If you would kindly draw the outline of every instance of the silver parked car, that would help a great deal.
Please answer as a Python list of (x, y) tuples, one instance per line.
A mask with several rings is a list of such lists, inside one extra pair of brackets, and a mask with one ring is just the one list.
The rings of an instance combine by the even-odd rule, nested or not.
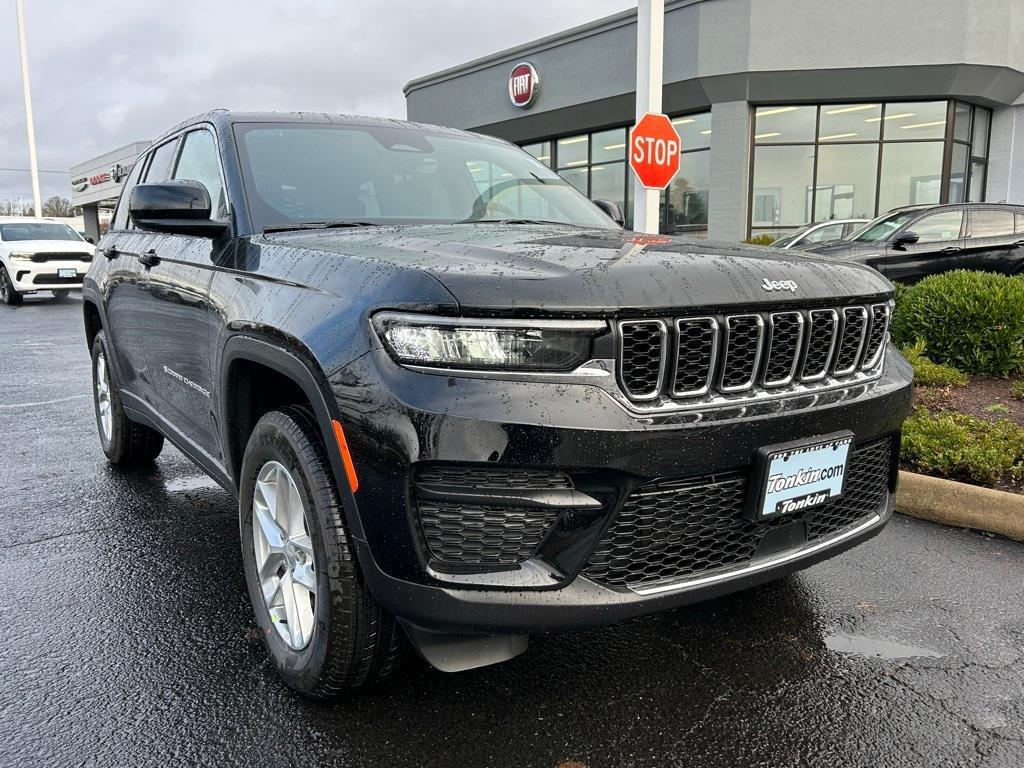
[(771, 246), (785, 249), (800, 248), (832, 241), (844, 239), (852, 232), (868, 221), (868, 219), (842, 219), (811, 223), (774, 241)]

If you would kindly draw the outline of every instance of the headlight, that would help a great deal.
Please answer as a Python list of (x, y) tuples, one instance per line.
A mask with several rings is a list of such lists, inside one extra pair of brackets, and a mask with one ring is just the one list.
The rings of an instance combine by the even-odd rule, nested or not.
[(394, 313), (385, 312), (374, 316), (374, 323), (390, 354), (399, 362), (414, 365), (469, 369), (512, 369), (530, 371), (569, 371), (590, 358), (593, 337), (607, 330), (605, 321), (470, 319)]
[(34, 254), (30, 253), (20, 252), (12, 252), (8, 255), (12, 260), (27, 261), (31, 261)]

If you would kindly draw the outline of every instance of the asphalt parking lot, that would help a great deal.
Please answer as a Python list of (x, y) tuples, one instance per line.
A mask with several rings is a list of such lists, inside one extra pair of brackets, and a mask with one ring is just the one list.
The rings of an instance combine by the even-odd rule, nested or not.
[(536, 637), (527, 653), (507, 664), (452, 676), (438, 673), (411, 657), (391, 688), (329, 707), (310, 703), (285, 690), (268, 663), (252, 620), (241, 569), (234, 501), (169, 446), (153, 469), (133, 476), (111, 472), (97, 445), (79, 297), (60, 303), (29, 298), (22, 308), (0, 307), (0, 510), (0, 621), (5, 637), (0, 649), (0, 764), (15, 766), (125, 765), (556, 766), (1021, 766), (1024, 757), (1024, 545), (897, 516), (883, 534), (860, 548), (771, 585), (690, 608), (581, 633)]

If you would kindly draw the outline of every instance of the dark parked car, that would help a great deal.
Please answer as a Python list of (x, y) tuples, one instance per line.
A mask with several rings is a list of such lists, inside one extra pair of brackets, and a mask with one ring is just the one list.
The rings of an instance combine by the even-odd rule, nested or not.
[(862, 263), (876, 268), (891, 280), (912, 283), (930, 275), (956, 269), (982, 270), (1007, 274), (1019, 274), (1024, 267), (1024, 206), (993, 203), (967, 203), (960, 204), (917, 206), (895, 209), (865, 225), (845, 240), (804, 249), (831, 260)]
[(875, 271), (772, 250), (633, 235), (526, 152), (499, 140), (443, 128), (361, 118), (216, 112), (187, 121), (156, 141), (134, 166), (84, 287), (86, 333), (92, 352), (96, 415), (102, 448), (114, 466), (152, 462), (167, 438), (238, 499), (242, 557), (257, 626), (284, 681), (309, 696), (328, 697), (367, 686), (392, 672), (403, 634), (437, 668), (454, 671), (505, 660), (523, 651), (532, 632), (588, 626), (673, 607), (768, 581), (834, 555), (877, 533), (892, 514), (901, 424), (909, 407), (911, 371), (886, 340), (893, 286)]

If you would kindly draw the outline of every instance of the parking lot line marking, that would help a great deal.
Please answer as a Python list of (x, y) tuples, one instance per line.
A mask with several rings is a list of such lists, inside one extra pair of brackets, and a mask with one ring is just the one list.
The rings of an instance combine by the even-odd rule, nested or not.
[(34, 407), (52, 404), (56, 404), (89, 397), (88, 394), (77, 395), (45, 401), (23, 403), (9, 404), (0, 404), (0, 410), (11, 410), (21, 408)]

